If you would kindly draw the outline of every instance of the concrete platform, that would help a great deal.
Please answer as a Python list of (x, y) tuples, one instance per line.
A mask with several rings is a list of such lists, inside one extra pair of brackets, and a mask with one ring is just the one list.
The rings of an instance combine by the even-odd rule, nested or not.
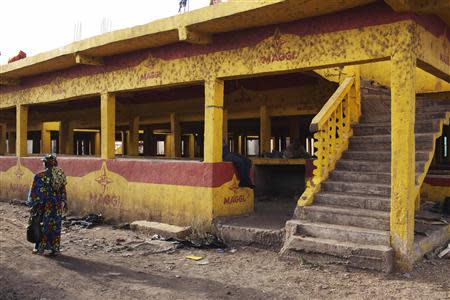
[(163, 223), (146, 221), (144, 219), (139, 221), (135, 221), (130, 224), (130, 228), (135, 231), (146, 233), (151, 235), (155, 234), (159, 234), (165, 238), (178, 238), (182, 239), (189, 235), (191, 231), (191, 227), (182, 227)]
[(284, 228), (287, 221), (291, 219), (297, 202), (294, 198), (261, 198), (255, 200), (255, 212), (250, 215), (228, 218), (223, 218), (216, 220), (215, 225), (218, 234), (226, 243), (233, 244), (238, 244), (253, 245), (258, 247), (267, 248), (278, 250), (280, 249), (284, 240)]

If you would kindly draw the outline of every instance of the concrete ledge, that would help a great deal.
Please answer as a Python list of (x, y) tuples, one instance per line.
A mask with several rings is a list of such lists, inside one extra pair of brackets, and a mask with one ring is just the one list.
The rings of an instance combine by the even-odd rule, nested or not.
[(178, 238), (182, 239), (189, 235), (191, 231), (191, 227), (182, 227), (163, 223), (155, 222), (151, 222), (143, 220), (135, 221), (130, 224), (130, 228), (135, 231), (150, 234), (158, 234), (166, 238)]

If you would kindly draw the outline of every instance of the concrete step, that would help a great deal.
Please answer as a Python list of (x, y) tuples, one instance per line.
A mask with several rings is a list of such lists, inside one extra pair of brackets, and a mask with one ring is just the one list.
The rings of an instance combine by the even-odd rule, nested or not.
[[(349, 150), (356, 151), (390, 151), (391, 147), (391, 139), (390, 135), (375, 135), (371, 137), (366, 137), (354, 136), (350, 139)], [(424, 151), (424, 152), (432, 150), (435, 142), (433, 134), (419, 133), (421, 134), (415, 134), (415, 141), (416, 151)]]
[(319, 205), (313, 205), (304, 207), (296, 211), (297, 218), (307, 220), (314, 222), (318, 222), (332, 224), (344, 225), (360, 227), (381, 230), (389, 230), (390, 226), (389, 222), (390, 218), (389, 212), (354, 208), (347, 208)]
[[(354, 160), (352, 159), (340, 159), (336, 164), (335, 169), (344, 171), (361, 172), (382, 172), (386, 173), (391, 171), (391, 166), (390, 161), (384, 162), (380, 160), (379, 162), (375, 161)], [(416, 170), (423, 170), (426, 161), (416, 161)]]
[(323, 182), (321, 186), (321, 190), (325, 192), (333, 192), (350, 193), (357, 194), (375, 196), (373, 195), (382, 196), (390, 196), (390, 191), (391, 187), (389, 184), (385, 184), (363, 183), (359, 182), (339, 181), (328, 180)]
[(360, 172), (340, 170), (333, 170), (329, 176), (329, 180), (336, 181), (350, 182), (367, 183), (384, 184), (389, 185), (391, 181), (391, 175), (389, 171), (385, 172)]
[(356, 194), (329, 192), (320, 192), (314, 196), (314, 203), (320, 205), (331, 206), (348, 207), (364, 209), (384, 211), (390, 211), (390, 196), (372, 196)]
[[(367, 112), (371, 111), (370, 115), (369, 113), (364, 113), (366, 110), (362, 109), (363, 114), (362, 115), (360, 121), (360, 123), (373, 123), (386, 122), (390, 122), (391, 118), (391, 113), (389, 112), (391, 111), (381, 110), (377, 113), (378, 112), (374, 109), (370, 111), (368, 108)], [(416, 113), (416, 120), (417, 122), (429, 120), (434, 119), (441, 119), (445, 118), (446, 112), (424, 112), (424, 113), (420, 111)], [(377, 104), (380, 105), (382, 104)]]
[(294, 235), (287, 240), (280, 254), (288, 256), (293, 252), (318, 253), (343, 258), (345, 258), (345, 264), (357, 268), (370, 269), (385, 272), (391, 272), (393, 268), (393, 250), (390, 246), (376, 245), (367, 245), (348, 242), (341, 242), (331, 239), (325, 239), (309, 237), (303, 237)]
[(217, 228), (220, 238), (226, 243), (237, 243), (249, 245), (254, 245), (266, 248), (271, 248), (280, 249), (282, 245), (284, 238), (284, 229), (276, 230), (278, 229), (272, 229), (258, 228), (247, 226), (243, 226), (224, 224), (218, 224)]
[(315, 223), (303, 220), (289, 220), (286, 224), (286, 231), (294, 232), (294, 235), (325, 239), (331, 239), (343, 242), (349, 242), (370, 245), (381, 245), (390, 246), (390, 238), (389, 231), (376, 230), (351, 226), (339, 225), (320, 223)]
[(359, 160), (347, 159), (340, 159), (336, 164), (336, 170), (350, 171), (355, 172), (390, 172), (391, 168), (390, 161), (386, 162), (378, 161), (380, 162), (372, 161)]
[[(390, 150), (386, 151), (350, 151), (348, 150), (343, 153), (342, 159), (350, 160), (354, 160), (377, 161), (381, 161), (386, 162), (391, 161), (391, 152)], [(428, 160), (429, 154), (429, 152), (423, 151), (416, 151), (416, 161), (424, 161)]]
[[(391, 126), (390, 122), (380, 122), (378, 123), (361, 123), (353, 125), (354, 136), (363, 136), (384, 135), (391, 135)], [(415, 133), (432, 133), (440, 131), (438, 120), (426, 120), (428, 121), (415, 122)]]

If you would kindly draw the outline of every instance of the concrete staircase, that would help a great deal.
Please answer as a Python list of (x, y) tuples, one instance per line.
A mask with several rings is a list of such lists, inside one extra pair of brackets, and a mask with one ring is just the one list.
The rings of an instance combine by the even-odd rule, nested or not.
[[(351, 266), (389, 272), (393, 266), (393, 251), (390, 245), (390, 192), (391, 172), (390, 168), (391, 154), (390, 94), (389, 90), (373, 86), (365, 81), (361, 88), (361, 101), (362, 115), (359, 124), (353, 126), (353, 136), (350, 140), (349, 146), (326, 181), (322, 183), (320, 192), (315, 196), (313, 205), (304, 207), (297, 206), (293, 219), (286, 223), (286, 239), (280, 254), (288, 256), (296, 255), (297, 252), (314, 253), (338, 258), (344, 263)], [(417, 97), (415, 134), (416, 152), (416, 179), (418, 185), (420, 175), (426, 173), (434, 152), (434, 145), (444, 119), (448, 119), (450, 115), (450, 101), (432, 100)]]

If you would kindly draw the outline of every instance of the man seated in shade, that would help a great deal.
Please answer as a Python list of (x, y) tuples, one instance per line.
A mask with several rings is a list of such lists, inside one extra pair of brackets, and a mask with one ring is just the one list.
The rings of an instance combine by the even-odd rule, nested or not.
[(223, 140), (223, 145), (222, 160), (228, 162), (232, 162), (238, 173), (239, 178), (240, 182), (239, 183), (239, 187), (248, 187), (253, 189), (255, 187), (252, 182), (250, 178), (251, 160), (245, 156), (231, 152), (229, 150), (229, 146), (227, 145), (225, 140)]

